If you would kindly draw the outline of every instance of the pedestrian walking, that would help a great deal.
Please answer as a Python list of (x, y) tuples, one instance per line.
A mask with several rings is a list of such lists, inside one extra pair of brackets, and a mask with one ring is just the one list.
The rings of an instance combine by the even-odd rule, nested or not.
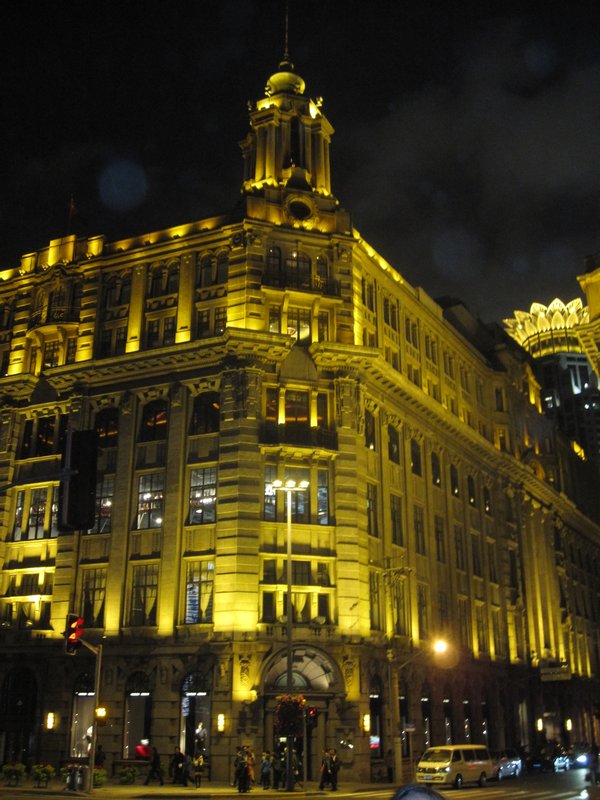
[(237, 786), (239, 793), (244, 793), (249, 791), (250, 786), (248, 766), (246, 750), (244, 748), (240, 748), (236, 756), (234, 763), (234, 786)]
[(263, 789), (267, 790), (267, 789), (271, 788), (272, 783), (273, 765), (271, 754), (270, 752), (265, 752), (262, 754), (261, 767), (261, 781)]
[(159, 754), (156, 747), (153, 746), (151, 750), (149, 771), (145, 781), (145, 785), (149, 785), (150, 780), (155, 779), (159, 781), (161, 786), (164, 785), (163, 774)]
[(328, 750), (325, 750), (322, 758), (320, 770), (320, 776), (319, 789), (321, 790), (325, 789), (325, 785), (331, 785), (331, 777), (332, 767), (330, 754)]
[(169, 774), (172, 779), (172, 784), (183, 784), (183, 766), (185, 758), (179, 746), (176, 746), (170, 760), (169, 770)]
[(337, 752), (335, 748), (331, 748), (329, 752), (330, 754), (330, 759), (331, 787), (332, 791), (336, 791), (338, 787), (338, 774), (340, 766), (339, 760), (337, 756)]

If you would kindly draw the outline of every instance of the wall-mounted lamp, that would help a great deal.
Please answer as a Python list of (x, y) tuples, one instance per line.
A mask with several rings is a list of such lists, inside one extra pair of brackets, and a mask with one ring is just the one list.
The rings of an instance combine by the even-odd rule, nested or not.
[(572, 731), (572, 720), (571, 718), (567, 718), (565, 722), (565, 727), (568, 732)]
[(45, 725), (47, 730), (51, 730), (55, 729), (57, 720), (54, 712), (48, 712), (46, 716)]
[(217, 715), (217, 730), (219, 733), (223, 733), (225, 729), (225, 716), (222, 712)]
[(96, 723), (98, 726), (102, 726), (106, 725), (107, 719), (107, 709), (104, 707), (96, 707), (95, 712)]
[(542, 732), (543, 730), (543, 719), (538, 717), (536, 725), (538, 732)]
[(371, 717), (370, 713), (364, 713), (362, 719), (362, 724), (363, 732), (367, 734), (370, 733), (371, 727)]

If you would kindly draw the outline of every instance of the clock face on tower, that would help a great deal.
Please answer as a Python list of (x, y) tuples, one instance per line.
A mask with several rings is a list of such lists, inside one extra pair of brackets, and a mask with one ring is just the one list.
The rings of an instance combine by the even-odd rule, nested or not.
[(288, 195), (284, 203), (284, 214), (288, 222), (295, 225), (309, 228), (314, 226), (318, 220), (317, 209), (314, 200), (310, 196), (298, 193)]
[(290, 216), (291, 216), (300, 221), (308, 219), (312, 216), (313, 210), (309, 204), (299, 199), (293, 199), (288, 206)]

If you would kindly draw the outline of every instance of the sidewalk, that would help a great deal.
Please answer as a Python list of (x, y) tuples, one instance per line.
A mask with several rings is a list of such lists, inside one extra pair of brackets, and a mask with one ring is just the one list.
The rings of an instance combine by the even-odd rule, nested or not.
[[(34, 788), (32, 783), (28, 781), (17, 787), (0, 785), (0, 798), (7, 800), (16, 800), (22, 795), (69, 798), (94, 797), (98, 800), (142, 800), (146, 798), (167, 798), (171, 800), (188, 799), (192, 797), (208, 800), (214, 797), (220, 800), (240, 798), (240, 793), (232, 786), (223, 782), (203, 782), (200, 788), (178, 786), (168, 783), (163, 786), (156, 784), (145, 785), (141, 783), (124, 785), (109, 781), (100, 787), (94, 788), (91, 794), (78, 791), (66, 790), (62, 782), (55, 778), (48, 788)], [(371, 784), (344, 783), (338, 787), (337, 795), (347, 795), (359, 792), (386, 793), (391, 798), (397, 786), (383, 783)], [(330, 793), (330, 789), (320, 790), (317, 782), (309, 782), (306, 788), (294, 791), (293, 796), (299, 798), (317, 796), (323, 797)], [(248, 794), (260, 798), (284, 798), (292, 794), (282, 790), (265, 790), (256, 786)]]

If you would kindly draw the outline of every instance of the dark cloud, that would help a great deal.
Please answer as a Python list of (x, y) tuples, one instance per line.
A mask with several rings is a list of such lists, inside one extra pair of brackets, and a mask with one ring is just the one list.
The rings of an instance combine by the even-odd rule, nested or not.
[[(423, 286), (430, 295), (459, 295), (484, 319), (500, 319), (536, 300), (548, 303), (556, 294), (567, 300), (580, 293), (576, 278), (585, 255), (599, 250), (600, 174), (600, 48), (596, 34), (598, 17), (592, 5), (552, 13), (547, 7), (514, 13), (503, 4), (463, 4), (441, 16), (437, 5), (426, 1), (414, 7), (385, 0), (290, 3), (290, 53), (312, 96), (324, 96), (324, 110), (336, 129), (331, 155), (334, 190), (369, 243), (414, 284)], [(219, 3), (107, 2), (43, 6), (16, 5), (0, 42), (4, 126), (0, 130), (0, 164), (2, 172), (0, 259), (6, 266), (17, 263), (20, 255), (65, 233), (69, 195), (74, 194), (83, 221), (78, 232), (120, 238), (224, 211), (238, 199), (242, 168), (238, 143), (247, 132), (246, 99), (260, 97), (284, 50), (282, 5), (276, 0), (223, 0)]]

